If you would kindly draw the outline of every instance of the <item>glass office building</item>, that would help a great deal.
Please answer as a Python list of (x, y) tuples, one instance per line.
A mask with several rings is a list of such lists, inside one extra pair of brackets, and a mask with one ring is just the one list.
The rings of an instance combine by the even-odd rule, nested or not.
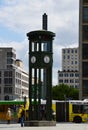
[(80, 86), (79, 99), (83, 99), (88, 98), (88, 0), (80, 0), (79, 9), (79, 70), (80, 80), (79, 80), (80, 82)]

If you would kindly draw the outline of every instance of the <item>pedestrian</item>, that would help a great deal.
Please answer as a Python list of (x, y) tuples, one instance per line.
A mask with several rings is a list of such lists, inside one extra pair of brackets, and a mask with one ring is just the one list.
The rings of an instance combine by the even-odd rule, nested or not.
[(9, 107), (6, 114), (7, 124), (10, 124), (11, 118), (11, 114), (12, 116), (11, 111)]
[(25, 113), (24, 109), (22, 109), (20, 120), (21, 124), (21, 127), (25, 126), (24, 125)]

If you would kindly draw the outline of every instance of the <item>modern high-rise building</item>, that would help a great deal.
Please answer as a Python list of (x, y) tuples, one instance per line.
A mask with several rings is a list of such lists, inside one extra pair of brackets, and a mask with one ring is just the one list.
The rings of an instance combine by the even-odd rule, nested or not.
[(23, 98), (23, 96), (29, 97), (28, 96), (28, 86), (29, 82), (28, 84), (29, 80), (28, 80), (29, 78), (28, 74), (25, 70), (24, 72), (23, 65), (23, 64), (21, 60), (17, 59), (16, 58), (16, 51), (12, 48), (0, 48), (0, 100), (12, 100), (18, 98), (18, 99)]
[(71, 87), (75, 88), (79, 88), (79, 54), (78, 56), (79, 52), (79, 49), (77, 48), (66, 48), (62, 49), (62, 71), (58, 71), (58, 84), (65, 84)]
[(79, 99), (83, 99), (88, 98), (88, 0), (80, 0), (79, 9), (79, 70), (80, 80), (79, 80), (80, 82), (80, 86)]

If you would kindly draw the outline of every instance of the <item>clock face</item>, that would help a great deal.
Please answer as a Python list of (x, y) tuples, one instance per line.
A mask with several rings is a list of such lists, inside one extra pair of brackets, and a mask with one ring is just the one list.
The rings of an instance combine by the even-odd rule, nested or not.
[(49, 56), (45, 56), (44, 58), (44, 62), (47, 63), (51, 62), (50, 61), (50, 57)]
[(35, 63), (36, 62), (36, 58), (37, 57), (33, 56), (31, 58), (31, 63)]

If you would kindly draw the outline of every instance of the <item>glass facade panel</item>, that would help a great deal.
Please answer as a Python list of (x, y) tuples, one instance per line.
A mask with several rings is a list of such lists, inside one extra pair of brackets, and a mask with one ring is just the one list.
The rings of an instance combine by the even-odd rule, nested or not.
[(88, 41), (88, 25), (84, 25), (86, 26), (83, 26), (83, 39), (84, 41)]
[(1, 76), (1, 70), (0, 72), (0, 78)]
[(0, 83), (1, 85), (1, 81), (2, 81), (0, 77)]
[(88, 0), (83, 0), (83, 4), (88, 4)]
[(84, 7), (83, 10), (83, 22), (88, 22), (88, 7)]
[(83, 95), (88, 95), (88, 80), (83, 80)]
[(87, 44), (83, 44), (82, 53), (82, 55), (83, 59), (88, 59), (88, 45)]
[(83, 62), (83, 77), (88, 77), (88, 62)]

